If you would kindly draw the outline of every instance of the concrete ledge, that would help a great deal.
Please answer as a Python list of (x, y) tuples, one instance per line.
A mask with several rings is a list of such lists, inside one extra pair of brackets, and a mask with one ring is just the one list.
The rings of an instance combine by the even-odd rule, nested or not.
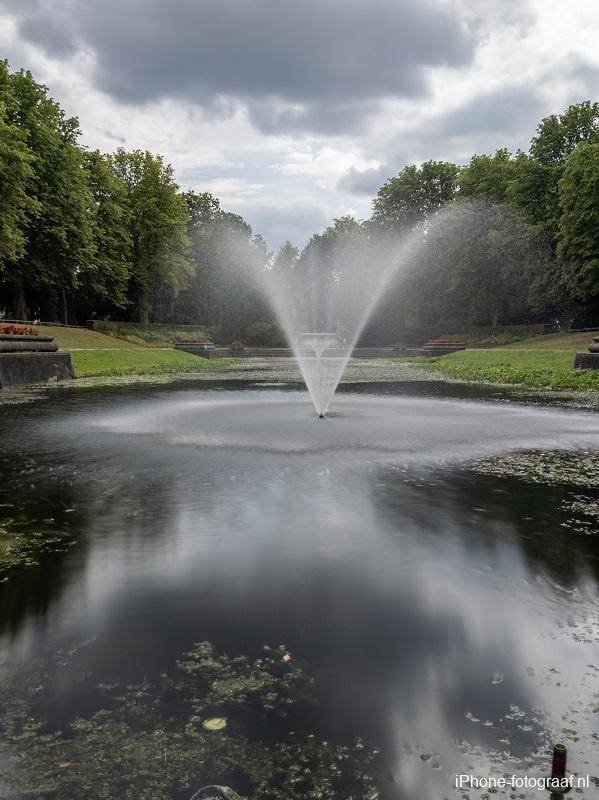
[(193, 354), (208, 359), (217, 357), (216, 349), (213, 345), (207, 346), (195, 343), (175, 342), (173, 345), (174, 349)]
[(0, 389), (10, 388), (32, 384), (69, 379), (74, 377), (70, 352), (50, 352), (24, 353), (14, 352), (12, 353), (0, 353)]
[(582, 353), (575, 353), (574, 368), (575, 370), (584, 369), (599, 369), (599, 353), (588, 353), (590, 352)]
[(20, 340), (15, 336), (13, 340), (10, 341), (5, 338), (0, 338), (0, 353), (25, 352), (55, 352), (59, 349), (57, 344), (50, 338), (41, 339), (38, 341), (31, 341), (31, 339), (24, 340), (25, 336)]

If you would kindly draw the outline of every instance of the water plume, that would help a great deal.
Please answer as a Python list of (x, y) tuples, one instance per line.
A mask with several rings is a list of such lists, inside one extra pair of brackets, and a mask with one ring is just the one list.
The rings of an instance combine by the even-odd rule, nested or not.
[(403, 265), (409, 262), (424, 235), (424, 230), (412, 231), (401, 238), (365, 225), (342, 220), (334, 236), (327, 237), (327, 233), (313, 237), (300, 259), (291, 264), (273, 264), (261, 275), (261, 283), (293, 352), (318, 416), (323, 417), (326, 413), (349, 359), (369, 317), (393, 277)]

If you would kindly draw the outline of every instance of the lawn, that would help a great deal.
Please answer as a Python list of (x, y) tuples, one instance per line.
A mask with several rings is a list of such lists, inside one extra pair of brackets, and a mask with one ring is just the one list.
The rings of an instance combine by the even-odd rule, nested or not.
[(184, 352), (171, 349), (162, 350), (138, 347), (110, 350), (80, 350), (71, 351), (76, 377), (140, 375), (158, 375), (192, 373), (211, 371), (236, 363), (231, 359), (206, 359)]
[(84, 328), (69, 328), (57, 326), (37, 326), (40, 335), (52, 336), (61, 350), (70, 350), (76, 377), (142, 375), (168, 375), (212, 371), (235, 362), (229, 359), (206, 359), (167, 347), (160, 349), (136, 344)]
[(574, 351), (581, 350), (590, 342), (592, 337), (586, 334), (583, 341), (567, 340), (563, 338), (554, 340), (553, 349), (549, 342), (533, 340), (488, 350), (465, 350), (441, 358), (417, 359), (418, 366), (424, 369), (454, 379), (466, 381), (480, 381), (505, 384), (518, 384), (534, 388), (545, 387), (560, 389), (599, 390), (599, 370), (573, 370)]
[(571, 352), (586, 351), (587, 347), (592, 341), (594, 337), (599, 336), (599, 330), (594, 332), (558, 333), (539, 336), (507, 345), (504, 350), (527, 350), (531, 351), (535, 350), (544, 351), (550, 350)]

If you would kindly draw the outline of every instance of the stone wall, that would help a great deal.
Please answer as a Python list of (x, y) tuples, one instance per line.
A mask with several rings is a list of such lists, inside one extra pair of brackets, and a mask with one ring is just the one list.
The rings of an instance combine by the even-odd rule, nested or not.
[(7, 353), (0, 353), (0, 389), (5, 389), (27, 385), (74, 378), (70, 352), (15, 352)]

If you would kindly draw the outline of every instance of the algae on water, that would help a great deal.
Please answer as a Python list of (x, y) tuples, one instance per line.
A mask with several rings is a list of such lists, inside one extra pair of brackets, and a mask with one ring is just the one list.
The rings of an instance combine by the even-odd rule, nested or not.
[[(97, 710), (58, 726), (50, 724), (40, 711), (54, 665), (46, 664), (30, 669), (27, 677), (20, 668), (12, 686), (9, 680), (0, 685), (0, 786), (5, 788), (7, 800), (25, 797), (49, 800), (107, 800), (114, 797), (129, 800), (188, 800), (202, 785), (228, 785), (247, 800), (304, 800), (309, 797), (325, 800), (365, 800), (378, 796), (374, 774), (376, 752), (361, 741), (323, 742), (308, 725), (315, 699), (312, 679), (284, 647), (266, 648), (259, 659), (221, 654), (212, 644), (198, 643), (178, 662), (172, 673), (133, 685), (103, 683), (97, 686)], [(228, 725), (217, 732), (206, 730), (202, 722), (211, 718), (226, 719)]]

